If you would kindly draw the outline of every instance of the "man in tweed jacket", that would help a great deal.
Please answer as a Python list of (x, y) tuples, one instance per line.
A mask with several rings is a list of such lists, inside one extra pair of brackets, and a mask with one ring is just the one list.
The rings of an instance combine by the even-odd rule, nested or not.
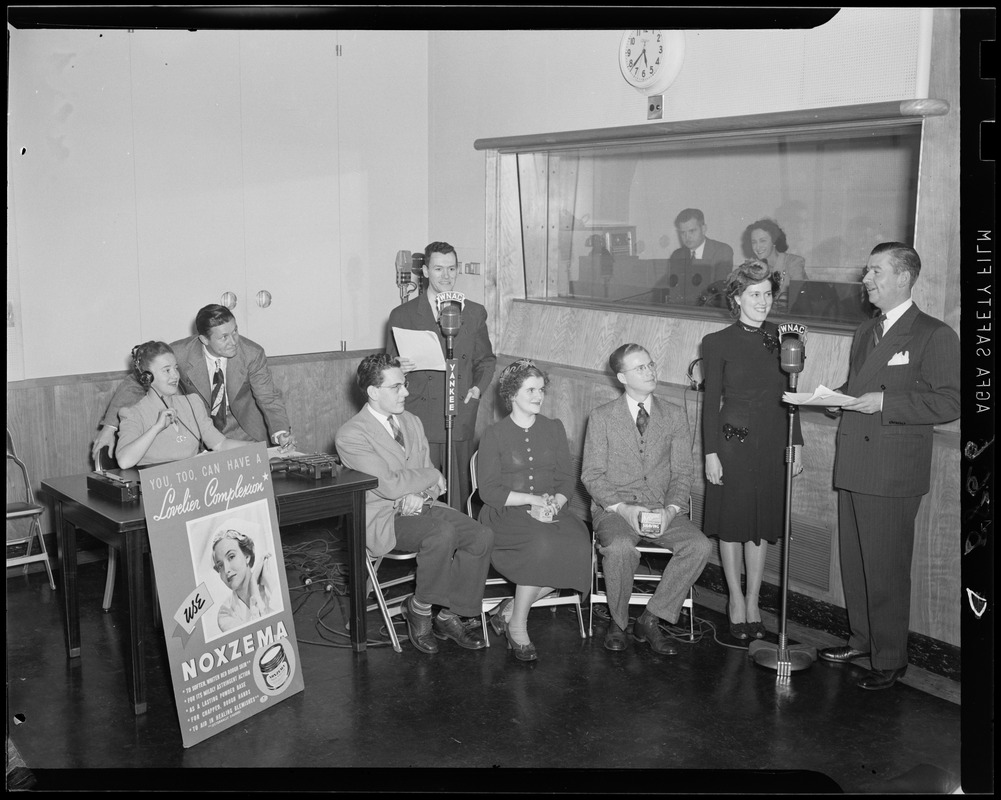
[[(593, 525), (602, 561), (611, 619), (604, 643), (608, 650), (619, 651), (627, 649), (628, 608), (634, 574), (641, 558), (635, 546), (642, 541), (674, 552), (648, 605), (633, 627), (633, 639), (648, 643), (655, 652), (669, 656), (678, 652), (659, 628), (660, 619), (676, 624), (689, 589), (702, 572), (710, 553), (710, 542), (687, 516), (693, 471), (690, 428), (683, 410), (653, 397), (657, 382), (656, 367), (647, 351), (638, 344), (625, 344), (610, 354), (609, 365), (626, 392), (619, 398), (597, 408), (590, 414), (585, 441), (581, 478), (592, 499)], [(645, 531), (641, 513), (660, 512), (659, 527)]]

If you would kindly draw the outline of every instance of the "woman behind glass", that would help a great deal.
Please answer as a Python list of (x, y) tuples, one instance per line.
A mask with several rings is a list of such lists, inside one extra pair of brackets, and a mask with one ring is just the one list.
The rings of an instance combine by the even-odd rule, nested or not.
[(790, 282), (794, 280), (801, 281), (807, 280), (805, 268), (805, 259), (801, 256), (789, 253), (786, 235), (780, 226), (771, 219), (762, 219), (753, 223), (746, 228), (742, 238), (745, 254), (765, 264), (780, 277), (780, 282), (775, 294), (775, 300), (782, 303), (788, 302), (788, 293)]
[(477, 459), (478, 490), (484, 504), (478, 521), (494, 530), (495, 538), (491, 561), (495, 569), (516, 586), (515, 596), (499, 605), (489, 621), (498, 635), (504, 635), (518, 660), (535, 661), (538, 654), (527, 633), (527, 617), (532, 604), (555, 589), (568, 588), (584, 593), (589, 589), (591, 566), (591, 544), (586, 526), (565, 507), (575, 485), (567, 438), (562, 422), (539, 414), (549, 379), (529, 360), (518, 360), (502, 371), (498, 391), (511, 414), (485, 431), (480, 441)]
[(160, 341), (150, 341), (133, 347), (132, 360), (137, 379), (147, 390), (146, 395), (135, 405), (121, 409), (117, 451), (117, 464), (123, 468), (168, 462), (189, 458), (197, 454), (201, 441), (210, 450), (229, 449), (244, 446), (248, 443), (228, 439), (215, 428), (200, 396), (180, 394), (180, 378), (176, 357), (169, 345)]
[[(703, 447), (705, 455), (706, 492), (704, 533), (719, 538), (721, 559), (729, 591), (728, 616), (731, 634), (740, 639), (765, 637), (758, 603), (768, 542), (774, 542), (783, 530), (787, 413), (781, 401), (788, 377), (780, 369), (780, 345), (777, 326), (766, 321), (780, 280), (762, 261), (748, 261), (735, 268), (728, 278), (725, 293), (733, 315), (739, 317), (734, 325), (705, 337), (702, 342), (703, 371), (705, 382), (705, 404), (703, 414)], [(794, 475), (802, 472), (801, 447), (803, 442), (797, 414), (794, 427)], [(746, 571), (746, 591), (741, 588), (741, 567)]]

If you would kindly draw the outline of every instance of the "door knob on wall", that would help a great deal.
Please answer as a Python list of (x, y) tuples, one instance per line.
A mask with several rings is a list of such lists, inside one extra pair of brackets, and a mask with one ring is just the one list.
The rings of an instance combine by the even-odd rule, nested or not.
[(270, 292), (266, 290), (260, 290), (257, 294), (256, 299), (258, 306), (262, 308), (268, 308), (271, 304), (272, 300), (272, 296)]
[(224, 292), (221, 297), (221, 304), (231, 311), (237, 306), (237, 296), (231, 292)]

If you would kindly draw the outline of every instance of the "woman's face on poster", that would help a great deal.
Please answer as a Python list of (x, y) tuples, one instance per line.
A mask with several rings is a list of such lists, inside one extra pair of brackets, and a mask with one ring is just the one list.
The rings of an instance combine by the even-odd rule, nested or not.
[(234, 591), (248, 579), (251, 567), (249, 559), (235, 539), (225, 538), (217, 542), (213, 550), (213, 567), (225, 584)]

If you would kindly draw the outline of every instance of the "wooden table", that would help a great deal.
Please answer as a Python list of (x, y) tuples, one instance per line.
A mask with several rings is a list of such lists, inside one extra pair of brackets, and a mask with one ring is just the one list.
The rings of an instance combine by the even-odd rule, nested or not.
[[(86, 474), (42, 480), (41, 491), (53, 499), (66, 627), (67, 654), (69, 658), (79, 657), (81, 650), (78, 600), (76, 530), (81, 529), (119, 551), (127, 585), (130, 647), (127, 668), (130, 698), (136, 715), (146, 712), (145, 652), (146, 588), (143, 556), (149, 552), (149, 543), (142, 500), (123, 505), (88, 491)], [(277, 474), (272, 475), (279, 525), (289, 525), (341, 516), (347, 518), (350, 611), (349, 616), (350, 638), (353, 649), (358, 653), (367, 649), (366, 606), (365, 491), (378, 485), (377, 478), (351, 470), (345, 470), (335, 477), (327, 476), (317, 480), (298, 478)]]

